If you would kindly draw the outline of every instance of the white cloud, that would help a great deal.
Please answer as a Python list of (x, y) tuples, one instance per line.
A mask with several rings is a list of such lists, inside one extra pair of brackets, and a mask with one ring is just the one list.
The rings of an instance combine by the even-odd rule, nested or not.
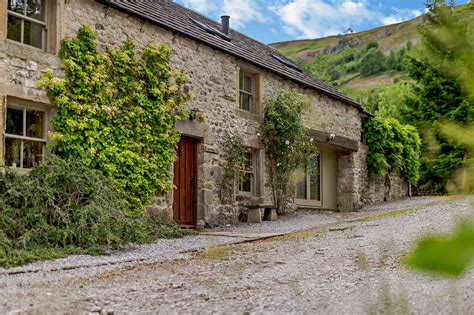
[(231, 26), (235, 28), (242, 28), (246, 24), (251, 21), (264, 22), (265, 19), (260, 10), (260, 7), (252, 0), (224, 0), (223, 10), (223, 14), (228, 14), (231, 18)]
[(297, 36), (299, 38), (312, 38), (333, 35), (344, 32), (350, 27), (355, 28), (355, 26), (361, 25), (373, 19), (378, 19), (380, 14), (376, 11), (373, 11), (368, 8), (368, 4), (366, 0), (334, 0), (330, 2), (322, 0), (292, 0), (269, 7), (282, 19), (286, 31), (291, 35)]
[(402, 22), (416, 17), (422, 14), (423, 14), (423, 12), (418, 10), (414, 10), (402, 9), (392, 8), (392, 10), (396, 12), (388, 16), (385, 16), (381, 18), (381, 22), (385, 25), (393, 24)]
[(184, 0), (183, 3), (186, 6), (201, 13), (206, 14), (215, 9), (216, 7), (216, 3), (215, 1), (203, 0)]
[(203, 14), (209, 14), (217, 16), (228, 15), (231, 17), (231, 28), (239, 29), (243, 27), (248, 23), (253, 21), (264, 22), (265, 20), (260, 7), (254, 0), (183, 0), (182, 3), (186, 6)]

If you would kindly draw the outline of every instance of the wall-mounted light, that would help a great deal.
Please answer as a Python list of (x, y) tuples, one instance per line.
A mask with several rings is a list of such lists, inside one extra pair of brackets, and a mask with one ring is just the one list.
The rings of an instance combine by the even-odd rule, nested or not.
[(190, 116), (190, 120), (196, 120), (196, 119), (198, 116), (200, 112), (200, 110), (196, 108), (194, 108), (190, 110), (191, 114)]
[(329, 136), (329, 139), (330, 141), (335, 139), (336, 135), (333, 133), (332, 132)]

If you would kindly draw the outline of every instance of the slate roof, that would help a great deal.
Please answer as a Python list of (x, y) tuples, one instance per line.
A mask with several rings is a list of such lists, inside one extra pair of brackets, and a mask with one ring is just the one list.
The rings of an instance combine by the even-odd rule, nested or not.
[(359, 104), (323, 81), (313, 76), (305, 70), (299, 71), (288, 66), (277, 60), (272, 54), (276, 54), (284, 58), (278, 51), (268, 46), (231, 29), (230, 34), (231, 40), (229, 41), (217, 35), (208, 32), (200, 27), (190, 19), (195, 19), (220, 30), (220, 24), (193, 11), (183, 7), (169, 0), (98, 0), (96, 1), (126, 13), (149, 23), (157, 25), (161, 27), (203, 43), (215, 49), (233, 56), (244, 61), (288, 79), (306, 87), (311, 88), (357, 108), (361, 112), (367, 115), (372, 115), (365, 112)]

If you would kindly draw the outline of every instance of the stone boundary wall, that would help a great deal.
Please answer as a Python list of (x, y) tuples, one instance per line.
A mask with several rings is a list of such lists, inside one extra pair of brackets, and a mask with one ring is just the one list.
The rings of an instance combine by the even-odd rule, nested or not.
[(360, 155), (362, 158), (360, 162), (361, 166), (360, 171), (366, 174), (361, 182), (359, 204), (359, 209), (364, 206), (388, 201), (392, 201), (408, 197), (409, 195), (409, 185), (405, 179), (396, 174), (391, 174), (387, 180), (384, 176), (370, 177), (368, 175), (368, 168), (366, 160), (368, 149), (367, 145), (360, 145)]

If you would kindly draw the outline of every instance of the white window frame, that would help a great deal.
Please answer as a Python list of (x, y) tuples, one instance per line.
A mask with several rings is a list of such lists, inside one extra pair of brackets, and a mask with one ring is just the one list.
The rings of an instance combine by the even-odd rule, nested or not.
[(258, 170), (258, 152), (255, 150), (249, 149), (247, 153), (251, 154), (251, 164), (249, 169), (242, 170), (243, 173), (252, 175), (251, 176), (250, 185), (250, 191), (244, 191), (243, 188), (243, 181), (238, 182), (238, 187), (239, 195), (250, 196), (255, 196), (257, 192), (256, 188), (257, 184)]
[[(5, 115), (5, 125), (6, 127), (8, 115), (7, 113), (9, 108), (18, 110), (22, 110), (23, 114), (22, 127), (23, 131), (23, 135), (8, 134), (5, 127), (5, 139), (21, 140), (20, 151), (20, 164), (13, 168), (23, 170), (29, 170), (30, 168), (23, 168), (24, 152), (24, 141), (32, 141), (42, 143), (42, 162), (47, 154), (46, 148), (49, 120), (49, 114), (47, 109), (39, 105), (39, 106), (24, 105), (19, 102), (7, 102), (6, 110)], [(30, 110), (43, 112), (43, 138), (38, 138), (30, 137), (26, 136), (27, 132), (26, 127), (27, 122), (26, 119), (26, 114), (27, 110)], [(5, 140), (5, 145), (4, 156), (5, 166), (10, 167), (14, 167), (11, 165), (6, 165), (6, 142)]]
[[(256, 106), (255, 102), (256, 98), (256, 75), (247, 72), (242, 70), (240, 70), (239, 75), (239, 109), (250, 112), (251, 113), (255, 113), (256, 111)], [(241, 76), (245, 76), (250, 78), (251, 80), (251, 91), (246, 91), (242, 89), (241, 90), (240, 84), (241, 80)], [(241, 94), (244, 94), (250, 96), (252, 101), (251, 104), (251, 108), (248, 110), (243, 108), (242, 105), (242, 101)]]
[[(320, 149), (319, 154), (319, 168), (318, 172), (319, 180), (319, 200), (311, 200), (311, 195), (310, 197), (311, 192), (310, 188), (311, 180), (311, 169), (306, 165), (304, 173), (306, 184), (306, 199), (302, 199), (296, 198), (295, 199), (296, 204), (301, 206), (316, 207), (322, 207), (323, 198), (322, 191), (323, 182), (322, 169), (322, 152)], [(296, 189), (295, 191), (295, 197), (296, 195)]]
[[(7, 16), (11, 16), (17, 18), (21, 20), (20, 38), (20, 42), (7, 38), (7, 40), (12, 42), (19, 43), (28, 47), (45, 51), (47, 50), (48, 42), (48, 21), (49, 17), (50, 5), (51, 0), (43, 0), (44, 4), (44, 8), (45, 12), (44, 21), (38, 20), (27, 16), (26, 11), (26, 0), (25, 1), (24, 10), (23, 14), (18, 13), (7, 9)], [(41, 48), (28, 44), (24, 44), (24, 20), (33, 23), (40, 24), (42, 27), (42, 46)], [(7, 25), (7, 35), (8, 33), (8, 23)]]

